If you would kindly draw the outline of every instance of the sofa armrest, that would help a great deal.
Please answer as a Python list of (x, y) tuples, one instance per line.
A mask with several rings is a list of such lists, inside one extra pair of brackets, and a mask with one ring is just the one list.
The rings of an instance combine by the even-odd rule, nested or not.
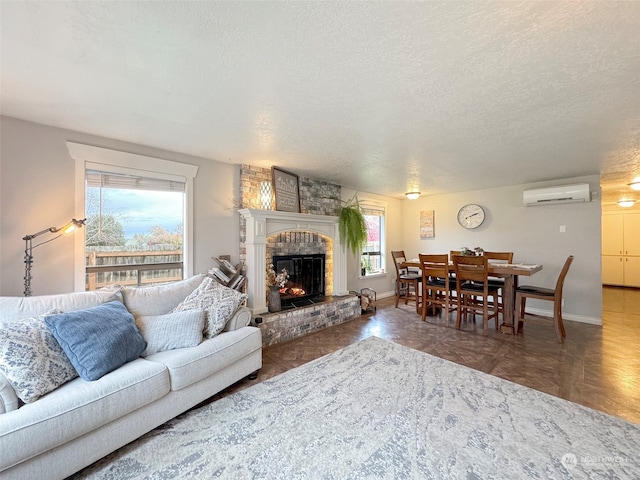
[(0, 371), (0, 414), (2, 414), (18, 409), (19, 405), (19, 401), (15, 391), (10, 383), (6, 377)]
[(233, 331), (243, 327), (248, 326), (251, 320), (251, 310), (246, 307), (239, 307), (234, 314), (231, 319), (227, 322), (223, 331)]

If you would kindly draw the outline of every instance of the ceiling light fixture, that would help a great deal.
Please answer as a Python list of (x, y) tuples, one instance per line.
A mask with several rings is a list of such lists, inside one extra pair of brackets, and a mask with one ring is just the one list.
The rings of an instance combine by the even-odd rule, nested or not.
[(631, 189), (636, 190), (640, 190), (640, 181), (635, 181), (629, 184), (628, 185)]
[(617, 202), (617, 204), (621, 207), (626, 207), (624, 208), (632, 207), (635, 203), (635, 201), (633, 200), (622, 200)]
[(414, 200), (420, 197), (421, 193), (417, 191), (411, 191), (413, 192), (409, 192), (405, 193), (406, 197), (410, 200)]

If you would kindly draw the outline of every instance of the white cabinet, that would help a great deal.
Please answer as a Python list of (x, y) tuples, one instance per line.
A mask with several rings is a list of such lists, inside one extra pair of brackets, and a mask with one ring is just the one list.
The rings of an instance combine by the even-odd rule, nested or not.
[(620, 214), (613, 215), (602, 215), (602, 256), (619, 255), (623, 255), (624, 229), (623, 227), (624, 215)]
[(602, 283), (606, 285), (624, 285), (624, 260), (622, 256), (602, 255)]
[(640, 287), (640, 214), (614, 214), (602, 216), (602, 284), (614, 285)]
[(623, 227), (624, 239), (623, 244), (624, 250), (623, 255), (634, 256), (640, 256), (640, 214), (626, 214), (624, 217)]
[(631, 256), (626, 256), (624, 263), (624, 286), (640, 287), (640, 256), (635, 257)]

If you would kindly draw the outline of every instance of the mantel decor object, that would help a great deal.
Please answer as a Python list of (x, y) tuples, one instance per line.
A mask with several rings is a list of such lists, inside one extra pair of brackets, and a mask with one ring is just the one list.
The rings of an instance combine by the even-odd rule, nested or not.
[(275, 207), (277, 211), (300, 213), (300, 204), (299, 181), (298, 176), (292, 173), (280, 169), (276, 167), (272, 167), (273, 186), (275, 201)]
[[(68, 223), (60, 227), (50, 227), (34, 234), (26, 235), (23, 239), (25, 242), (24, 261), (25, 265), (24, 286), (24, 297), (31, 296), (32, 292), (31, 287), (31, 278), (32, 280), (31, 270), (33, 262), (33, 249), (50, 242), (58, 238), (63, 235), (66, 235), (84, 226), (86, 222), (86, 218), (81, 220), (73, 219)], [(43, 241), (35, 245), (32, 243), (35, 238), (46, 233), (57, 233), (58, 235), (48, 240)]]

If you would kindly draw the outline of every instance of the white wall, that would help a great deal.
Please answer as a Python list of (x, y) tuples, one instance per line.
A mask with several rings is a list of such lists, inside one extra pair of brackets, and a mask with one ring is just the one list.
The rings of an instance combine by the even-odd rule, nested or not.
[[(50, 127), (6, 117), (0, 117), (0, 130), (2, 138), (0, 151), (0, 295), (22, 295), (24, 268), (24, 236), (52, 226), (61, 226), (73, 217), (81, 218), (82, 212), (74, 212), (74, 197), (75, 161), (70, 158), (66, 145), (66, 140), (135, 153), (199, 166), (198, 174), (194, 181), (194, 272), (206, 271), (212, 264), (211, 256), (229, 254), (237, 261), (239, 250), (239, 216), (232, 208), (234, 199), (239, 199), (239, 167), (205, 159)], [(60, 238), (34, 250), (32, 289), (35, 295), (59, 293), (72, 291), (74, 286), (73, 271), (74, 236)]]
[[(348, 251), (348, 260), (347, 285), (349, 290), (358, 292), (363, 288), (370, 288), (377, 292), (378, 298), (393, 294), (394, 282), (396, 274), (390, 252), (403, 244), (403, 218), (402, 209), (405, 201), (364, 192), (357, 192), (358, 198), (361, 201), (369, 200), (386, 204), (386, 265), (384, 274), (360, 279), (360, 259)], [(341, 191), (343, 200), (348, 200), (352, 198), (356, 191), (343, 187)]]
[[(373, 288), (381, 296), (392, 293), (395, 272), (390, 254), (390, 250), (405, 250), (409, 259), (420, 253), (442, 253), (465, 246), (471, 248), (479, 246), (487, 250), (514, 250), (516, 262), (542, 263), (545, 269), (523, 282), (553, 287), (563, 261), (570, 253), (576, 257), (565, 283), (565, 318), (599, 322), (601, 318), (601, 210), (599, 201), (582, 204), (551, 205), (540, 207), (522, 207), (522, 189), (555, 184), (589, 182), (592, 190), (599, 191), (599, 177), (590, 176), (545, 183), (521, 185), (436, 196), (424, 196), (415, 201), (401, 200), (360, 192), (358, 197), (387, 203), (386, 274), (371, 278), (359, 279), (359, 260), (349, 254), (347, 286), (356, 292), (365, 287)], [(67, 140), (198, 165), (199, 171), (194, 183), (194, 272), (206, 271), (211, 265), (211, 255), (231, 254), (237, 260), (239, 251), (239, 217), (231, 208), (239, 195), (239, 167), (209, 160), (45, 126), (0, 116), (1, 145), (0, 157), (0, 295), (21, 295), (23, 290), (23, 236), (51, 226), (59, 226), (83, 213), (74, 211), (74, 163), (65, 147)], [(73, 291), (73, 237), (64, 237), (35, 249), (32, 286), (35, 295)], [(486, 209), (487, 219), (477, 230), (465, 230), (457, 224), (456, 215), (459, 208), (468, 203), (479, 203)], [(435, 210), (435, 239), (419, 239), (420, 210)], [(355, 192), (343, 187), (343, 199), (351, 198)], [(531, 303), (534, 308), (549, 309), (547, 302)], [(559, 225), (566, 225), (566, 233), (559, 233)]]
[[(563, 264), (569, 254), (575, 257), (564, 286), (565, 306), (563, 312), (564, 318), (601, 324), (602, 306), (601, 279), (601, 213), (598, 176), (588, 176), (551, 182), (519, 185), (444, 195), (422, 197), (415, 201), (403, 201), (403, 247), (408, 257), (415, 257), (419, 253), (445, 253), (465, 247), (471, 248), (480, 247), (488, 251), (514, 251), (514, 262), (543, 264), (543, 270), (530, 277), (521, 277), (519, 283), (553, 287)], [(592, 192), (596, 191), (595, 202), (525, 207), (522, 202), (522, 191), (528, 188), (575, 183), (589, 183)], [(457, 223), (456, 216), (459, 209), (468, 202), (482, 205), (486, 212), (486, 219), (481, 226), (473, 230), (467, 230)], [(419, 219), (421, 210), (434, 210), (435, 237), (431, 239), (419, 239)], [(527, 307), (550, 311), (551, 302), (537, 301), (527, 301)], [(560, 233), (560, 225), (566, 226), (566, 233)]]

